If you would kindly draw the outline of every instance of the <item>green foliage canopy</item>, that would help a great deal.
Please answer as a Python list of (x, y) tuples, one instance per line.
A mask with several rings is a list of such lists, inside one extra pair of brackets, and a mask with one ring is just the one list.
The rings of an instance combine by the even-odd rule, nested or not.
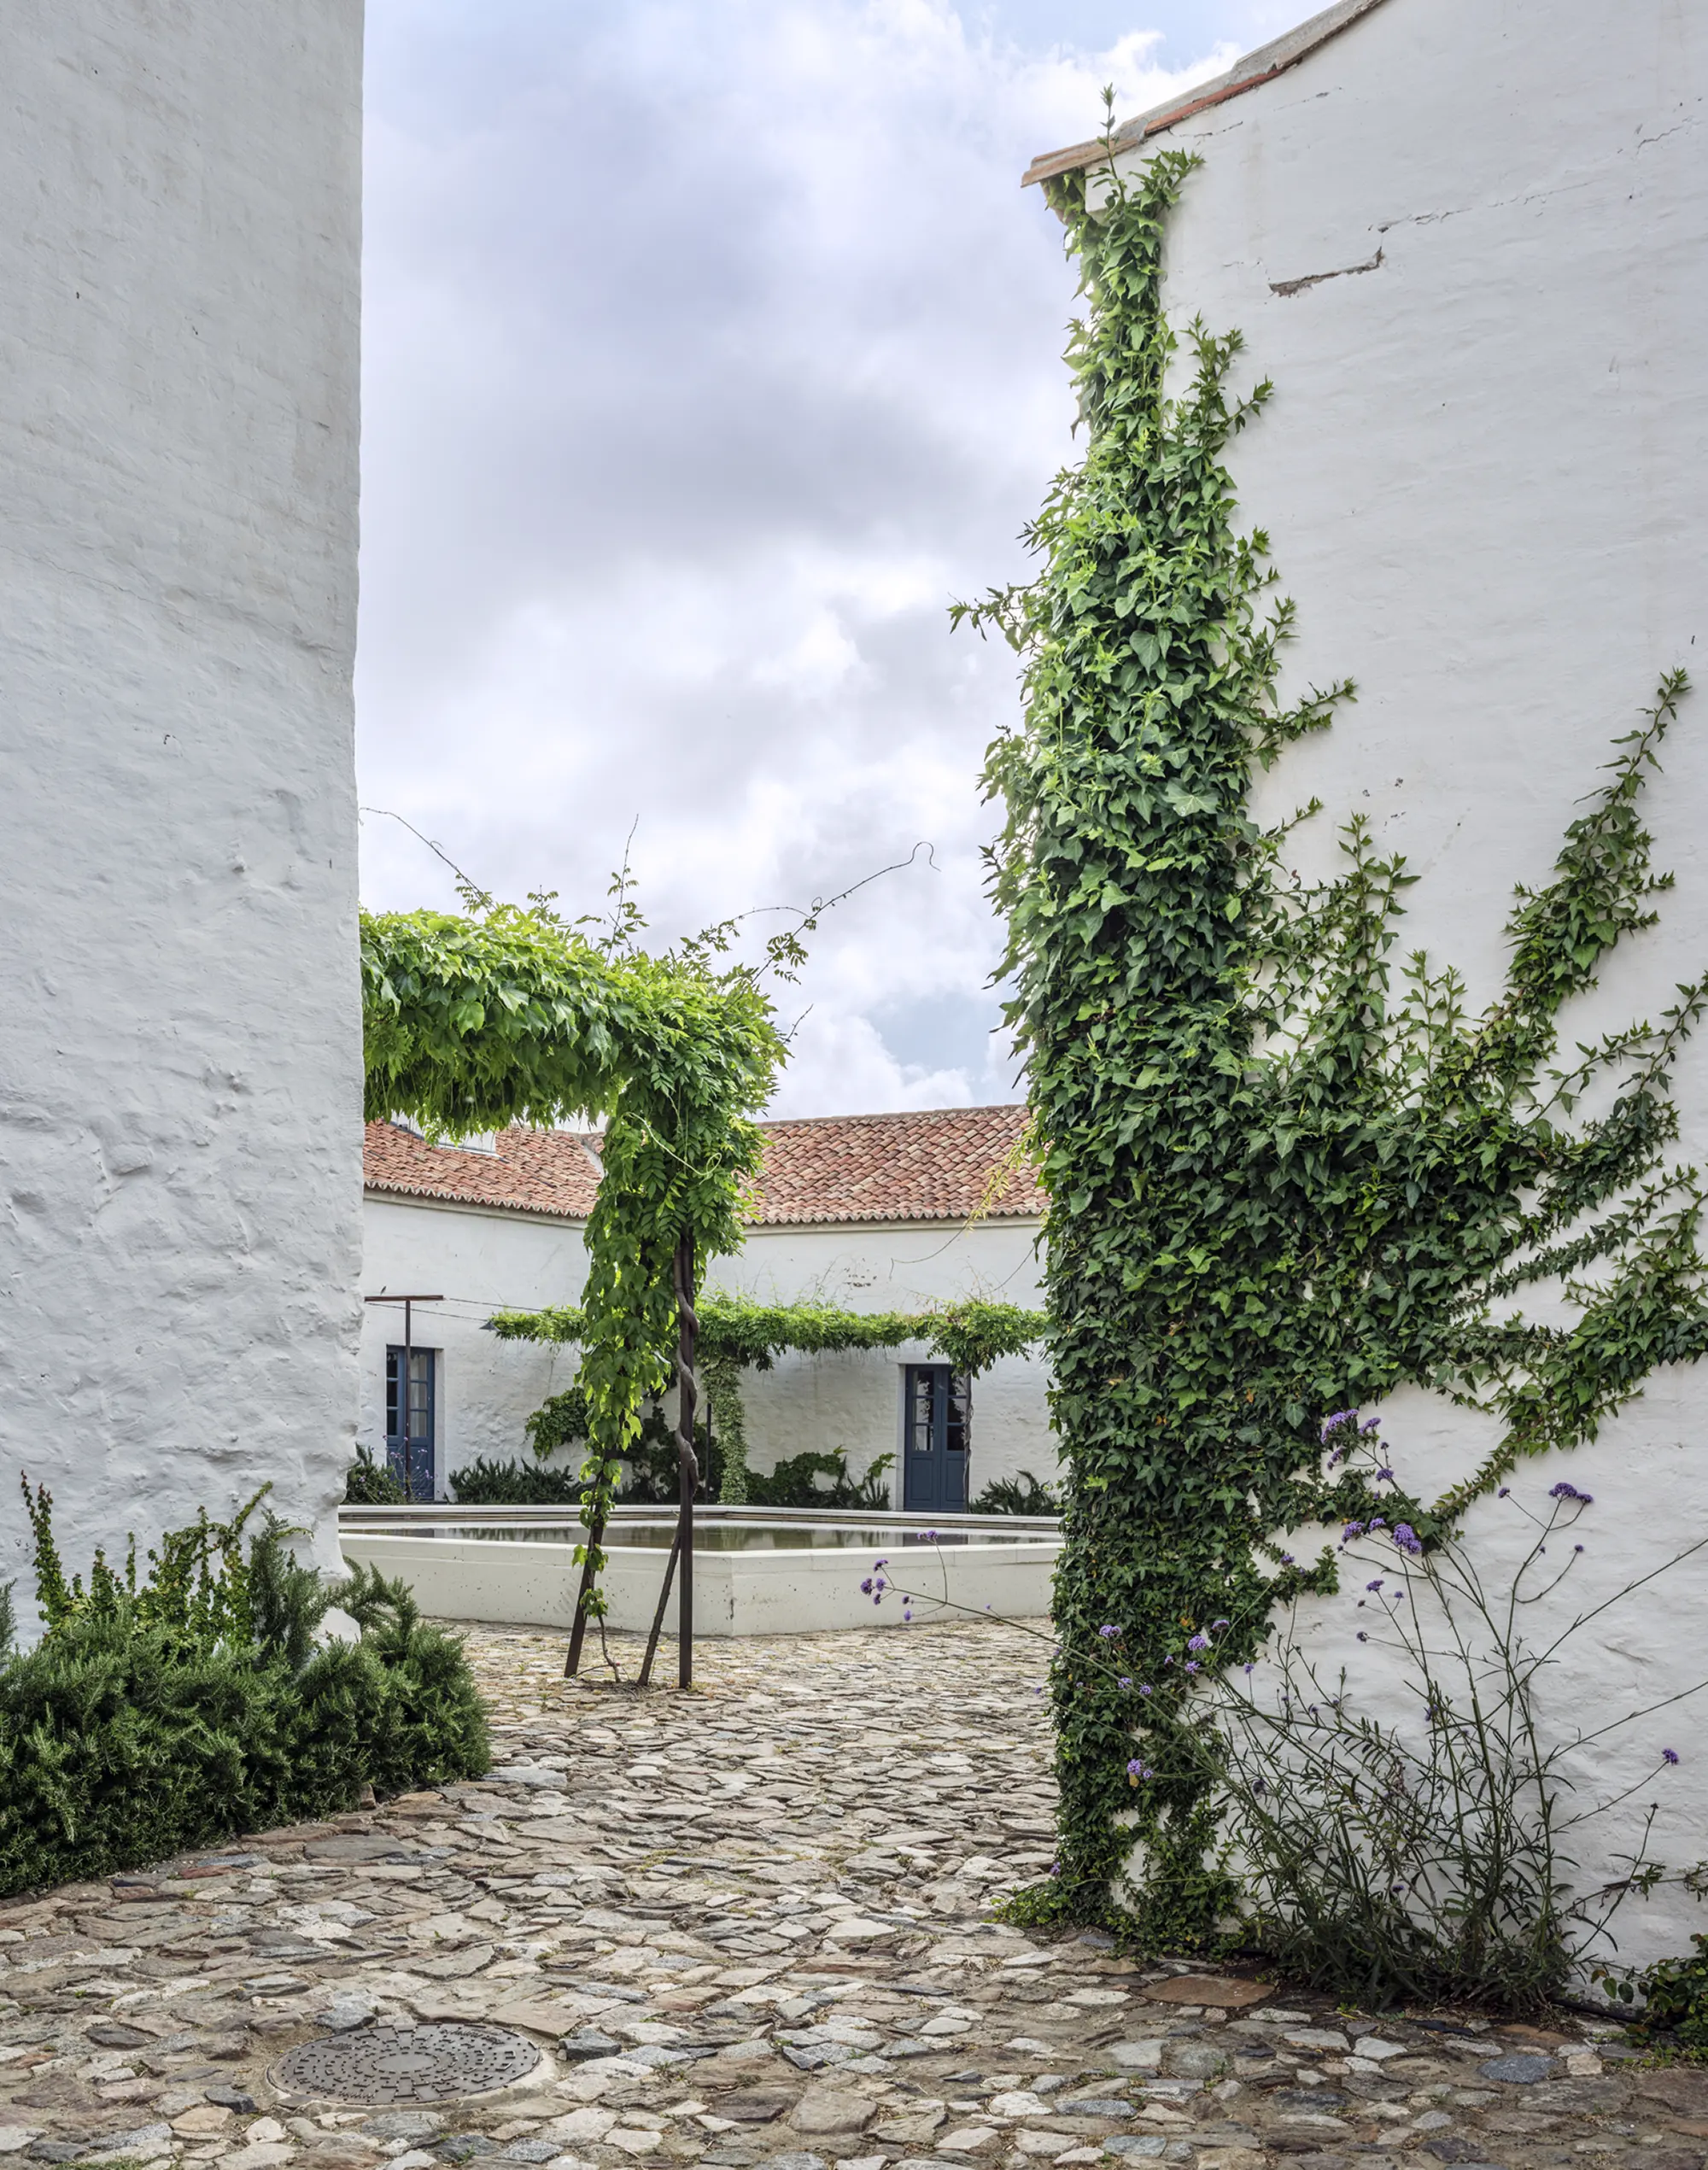
[(602, 1519), (646, 1401), (661, 1389), (676, 1326), (672, 1265), (680, 1238), (693, 1236), (698, 1273), (708, 1257), (739, 1248), (742, 1195), (760, 1162), (757, 1116), (769, 1097), (785, 1050), (754, 972), (716, 969), (717, 936), (659, 959), (592, 943), (538, 898), (525, 910), (471, 896), (468, 915), (364, 914), (360, 927), (367, 1112), (370, 1120), (402, 1113), (453, 1136), (523, 1122), (545, 1126), (587, 1116), (604, 1124), (603, 1177), (588, 1226), (587, 1334), (578, 1381), (587, 1395), (590, 1449), (584, 1498), (590, 1518)]
[[(1062, 1808), (1060, 1878), (1039, 1910), (1098, 1917), (1119, 1894), (1152, 1949), (1203, 1941), (1230, 1894), (1215, 1863), (1216, 1802), (1198, 1778), (1152, 1773), (1156, 1745), (1096, 1653), (1101, 1628), (1162, 1715), (1186, 1693), (1187, 1638), (1207, 1638), (1195, 1666), (1252, 1658), (1276, 1603), (1335, 1582), (1332, 1548), (1301, 1565), (1287, 1537), (1331, 1520), (1411, 1525), (1427, 1544), (1523, 1455), (1580, 1443), (1660, 1365), (1708, 1348), (1696, 1173), (1667, 1161), (1677, 1131), (1668, 1076), (1705, 995), (1693, 985), (1656, 1025), (1633, 1024), (1555, 1067), (1560, 1005), (1590, 987), (1612, 945), (1653, 921), (1654, 874), (1640, 801), (1685, 684), (1675, 673), (1566, 837), (1551, 879), (1516, 898), (1505, 986), (1477, 1013), (1454, 971), (1393, 954), (1408, 874), (1354, 820), (1343, 833), (1344, 872), (1318, 885), (1294, 878), (1284, 861), (1290, 826), (1263, 832), (1248, 810), (1251, 772), (1331, 719), (1349, 684), (1281, 702), (1276, 674), (1293, 606), (1266, 600), (1267, 538), (1237, 532), (1225, 447), (1261, 413), (1270, 387), (1231, 395), (1239, 336), (1187, 331), (1178, 398), (1164, 381), (1177, 349), (1160, 298), (1164, 227), (1194, 160), (1165, 150), (1091, 213), (1081, 177), (1056, 187), (1086, 304), (1068, 350), (1087, 437), (1082, 463), (1059, 476), (1030, 535), (1038, 576), (959, 614), (1004, 633), (1022, 658), (1026, 718), (990, 751), (986, 784), (1007, 807), (993, 874), (1050, 1207), (1046, 1275), (1055, 1418), (1068, 1474), (1054, 1690)], [(1471, 1483), (1429, 1503), (1325, 1465), (1322, 1419), (1413, 1382), (1499, 1418), (1500, 1445)], [(1538, 1283), (1563, 1288), (1571, 1318), (1538, 1324), (1512, 1304)]]

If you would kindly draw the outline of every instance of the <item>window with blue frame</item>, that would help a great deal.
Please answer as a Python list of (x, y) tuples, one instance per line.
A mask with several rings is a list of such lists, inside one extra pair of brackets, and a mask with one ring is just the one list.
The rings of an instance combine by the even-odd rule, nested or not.
[(964, 1511), (968, 1501), (971, 1418), (971, 1376), (941, 1365), (907, 1366), (904, 1377), (904, 1509), (921, 1512)]
[(436, 1350), (414, 1347), (408, 1353), (409, 1375), (406, 1398), (403, 1378), (406, 1350), (401, 1345), (388, 1347), (386, 1362), (386, 1444), (388, 1468), (412, 1500), (431, 1500), (434, 1496), (434, 1445), (436, 1434)]

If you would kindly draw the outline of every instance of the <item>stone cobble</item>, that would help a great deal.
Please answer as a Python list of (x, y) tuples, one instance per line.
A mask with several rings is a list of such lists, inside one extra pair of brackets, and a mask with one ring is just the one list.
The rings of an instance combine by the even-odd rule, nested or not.
[[(474, 1627), (468, 1645), (494, 1711), (497, 1761), (490, 1776), (0, 1908), (0, 2159), (218, 2163), (239, 2170), (435, 2170), (442, 2164), (619, 2170), (646, 2159), (734, 2170), (1025, 2170), (1036, 2161), (1116, 2170), (1128, 2159), (1209, 2170), (1488, 2164), (1704, 2170), (1708, 2071), (1643, 2069), (1607, 2027), (1524, 2029), (1442, 2014), (1363, 2019), (1233, 1974), (1129, 1964), (1097, 1933), (1043, 1943), (991, 1919), (991, 1900), (1047, 1869), (1052, 1824), (1042, 1641), (1015, 1628), (974, 1623), (702, 1646), (693, 1696), (562, 1680), (559, 1638)], [(374, 2055), (334, 2062), (365, 2072), (462, 2025), (506, 2029), (532, 2044), (539, 2063), (506, 2088), (391, 2108), (309, 2097), (279, 2069), (292, 2049), (368, 2028)], [(505, 2078), (475, 2044), (459, 2069)]]

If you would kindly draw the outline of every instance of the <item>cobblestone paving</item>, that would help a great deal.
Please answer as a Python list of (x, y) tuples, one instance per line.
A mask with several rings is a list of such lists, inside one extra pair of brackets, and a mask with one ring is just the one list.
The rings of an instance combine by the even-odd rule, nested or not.
[[(1051, 1854), (1041, 1643), (1014, 1629), (975, 1624), (704, 1646), (694, 1697), (561, 1682), (556, 1637), (475, 1629), (470, 1646), (494, 1709), (500, 1757), (492, 1777), (0, 1909), (0, 2155), (32, 2161), (219, 2162), (237, 2170), (427, 2170), (464, 2162), (619, 2170), (649, 2158), (729, 2170), (1025, 2170), (1037, 2160), (1116, 2170), (1131, 2157), (1197, 2170), (1261, 2170), (1288, 2157), (1319, 2170), (1456, 2164), (1632, 2164), (1634, 2170), (1703, 2170), (1708, 2072), (1641, 2070), (1606, 2027), (1536, 2032), (1432, 2015), (1371, 2022), (1236, 1978), (1125, 1964), (1098, 1935), (1039, 1945), (988, 1918), (992, 1896), (1044, 1870)], [(438, 2028), (463, 2021), (514, 2030), (540, 2051), (536, 2069), (503, 2091), (391, 2110), (286, 2096), (269, 2079), (290, 2049), (366, 2027)]]

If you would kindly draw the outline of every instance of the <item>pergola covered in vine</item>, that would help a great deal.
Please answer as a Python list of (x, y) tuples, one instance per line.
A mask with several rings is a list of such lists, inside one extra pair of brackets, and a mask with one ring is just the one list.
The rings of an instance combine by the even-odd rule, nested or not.
[(642, 1407), (675, 1377), (681, 1393), (677, 1440), (681, 1483), (679, 1679), (691, 1684), (695, 1300), (706, 1259), (740, 1247), (741, 1187), (757, 1171), (761, 1139), (755, 1119), (770, 1094), (784, 1052), (768, 1000), (747, 969), (714, 970), (704, 945), (679, 957), (609, 953), (537, 903), (529, 910), (482, 902), (469, 914), (363, 915), (360, 932), (367, 1119), (406, 1114), (442, 1136), (594, 1117), (604, 1126), (603, 1181), (588, 1224), (581, 1384), (586, 1394), (588, 1448), (582, 1499), (588, 1530), (569, 1662), (575, 1669), (588, 1617), (600, 1612), (601, 1541), (625, 1452), (640, 1431)]

